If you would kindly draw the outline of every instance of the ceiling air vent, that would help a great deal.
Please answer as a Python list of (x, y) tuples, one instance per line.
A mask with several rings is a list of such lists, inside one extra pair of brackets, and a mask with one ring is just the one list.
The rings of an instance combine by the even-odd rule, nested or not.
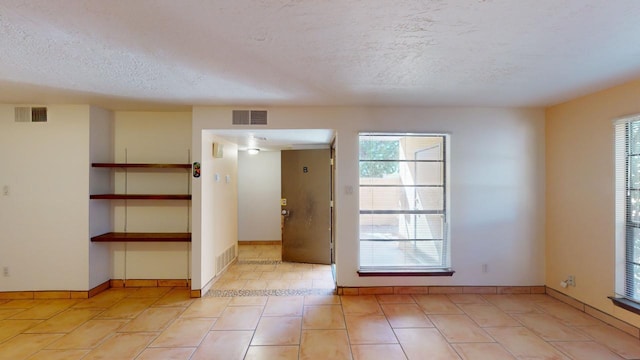
[(47, 122), (47, 107), (15, 107), (15, 122)]
[(267, 125), (267, 111), (261, 110), (232, 110), (232, 125)]

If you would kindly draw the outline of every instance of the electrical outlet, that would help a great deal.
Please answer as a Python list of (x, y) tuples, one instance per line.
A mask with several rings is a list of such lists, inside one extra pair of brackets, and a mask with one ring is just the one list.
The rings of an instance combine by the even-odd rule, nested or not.
[(567, 285), (571, 286), (575, 286), (575, 276), (573, 275), (569, 275), (566, 282), (567, 282)]
[(487, 273), (488, 271), (488, 264), (482, 264), (482, 271), (483, 273)]
[(4, 266), (3, 269), (3, 276), (5, 277), (9, 277), (10, 275), (10, 270), (9, 266)]
[(9, 190), (10, 190), (8, 185), (4, 185), (2, 189), (2, 192), (3, 196), (8, 196), (9, 194)]

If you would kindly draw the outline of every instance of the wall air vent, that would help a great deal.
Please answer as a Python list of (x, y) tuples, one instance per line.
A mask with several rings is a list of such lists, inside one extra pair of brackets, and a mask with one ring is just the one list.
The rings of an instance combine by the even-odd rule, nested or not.
[(47, 122), (47, 107), (15, 107), (15, 122)]
[(267, 111), (263, 110), (232, 110), (232, 125), (267, 125)]

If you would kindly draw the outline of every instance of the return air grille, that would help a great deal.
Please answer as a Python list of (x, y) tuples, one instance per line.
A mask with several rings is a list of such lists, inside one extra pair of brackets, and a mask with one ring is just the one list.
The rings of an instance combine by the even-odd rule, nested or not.
[(267, 125), (267, 111), (263, 110), (232, 110), (232, 125)]
[(16, 107), (14, 111), (15, 111), (15, 122), (47, 122), (47, 107)]

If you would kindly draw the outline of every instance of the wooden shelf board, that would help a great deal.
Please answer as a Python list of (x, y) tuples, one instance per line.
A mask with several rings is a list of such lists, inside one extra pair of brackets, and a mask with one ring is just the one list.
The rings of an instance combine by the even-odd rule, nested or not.
[(177, 163), (172, 164), (164, 163), (92, 163), (92, 167), (103, 168), (149, 168), (172, 169), (170, 168), (179, 169), (190, 169), (192, 165), (191, 164)]
[(192, 196), (191, 194), (93, 194), (95, 195), (90, 195), (90, 199), (99, 199), (116, 200), (120, 199), (129, 200), (191, 200)]
[(125, 232), (111, 232), (90, 238), (92, 242), (191, 242), (191, 233), (169, 233)]

